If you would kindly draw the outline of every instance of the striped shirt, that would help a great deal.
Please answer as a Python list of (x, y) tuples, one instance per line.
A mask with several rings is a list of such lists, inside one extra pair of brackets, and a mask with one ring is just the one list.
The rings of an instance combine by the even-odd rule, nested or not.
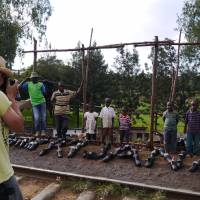
[(62, 92), (58, 90), (56, 91), (52, 94), (51, 101), (55, 101), (54, 115), (57, 115), (68, 114), (70, 111), (69, 103), (71, 98), (74, 96), (75, 96), (76, 92), (75, 91), (65, 90)]
[(130, 117), (127, 115), (120, 114), (119, 117), (119, 130), (129, 130), (130, 129), (130, 125), (131, 121)]
[(185, 121), (187, 125), (187, 133), (196, 134), (200, 134), (200, 111), (197, 111), (193, 112), (190, 110), (188, 110), (186, 114), (186, 116)]

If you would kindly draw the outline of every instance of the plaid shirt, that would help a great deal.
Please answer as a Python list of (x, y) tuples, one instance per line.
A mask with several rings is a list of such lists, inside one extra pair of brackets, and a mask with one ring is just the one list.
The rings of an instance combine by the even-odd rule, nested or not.
[(193, 112), (190, 110), (188, 110), (186, 114), (186, 116), (185, 121), (187, 125), (187, 133), (196, 134), (200, 134), (200, 111), (197, 111)]

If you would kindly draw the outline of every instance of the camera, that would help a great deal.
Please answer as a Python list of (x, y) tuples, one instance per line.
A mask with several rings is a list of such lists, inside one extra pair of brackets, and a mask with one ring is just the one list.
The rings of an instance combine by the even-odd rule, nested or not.
[(11, 79), (9, 79), (9, 83), (10, 85), (14, 85), (15, 84), (15, 80)]

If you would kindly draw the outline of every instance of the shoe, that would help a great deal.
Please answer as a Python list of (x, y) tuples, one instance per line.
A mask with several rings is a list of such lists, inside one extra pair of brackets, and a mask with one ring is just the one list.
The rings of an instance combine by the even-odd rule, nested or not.
[(153, 166), (155, 158), (154, 160), (154, 157), (148, 157), (147, 161), (146, 159), (145, 162), (144, 166), (147, 168), (151, 168)]
[(138, 154), (134, 154), (133, 157), (133, 159), (135, 166), (140, 167), (141, 166), (141, 162), (139, 158), (139, 155)]
[(178, 170), (177, 163), (176, 161), (172, 160), (170, 164), (171, 165), (171, 169), (174, 171), (177, 171)]
[(40, 135), (40, 132), (38, 131), (37, 130), (34, 136), (37, 137), (41, 136)]
[(45, 131), (43, 129), (41, 132), (41, 136), (44, 137), (46, 137), (47, 136)]
[(83, 156), (83, 158), (86, 158), (92, 160), (97, 160), (98, 159), (98, 155), (94, 152), (90, 152), (84, 151)]
[(182, 157), (178, 155), (178, 157), (176, 161), (178, 169), (181, 169), (183, 166), (183, 161)]
[(159, 151), (161, 157), (164, 157), (165, 151), (163, 148), (160, 148)]
[(103, 162), (107, 162), (113, 160), (115, 156), (111, 151), (107, 156), (102, 159)]
[(189, 168), (189, 171), (192, 172), (198, 171), (196, 170), (200, 167), (199, 166), (197, 161), (194, 161), (191, 168)]

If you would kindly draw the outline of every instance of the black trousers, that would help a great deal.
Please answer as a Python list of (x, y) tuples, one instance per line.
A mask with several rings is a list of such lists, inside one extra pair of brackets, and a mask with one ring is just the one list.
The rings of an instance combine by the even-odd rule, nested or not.
[(66, 132), (67, 132), (68, 128), (69, 119), (68, 115), (64, 115), (64, 114), (62, 115), (55, 115), (55, 121), (57, 132), (58, 138), (60, 138), (64, 137)]

